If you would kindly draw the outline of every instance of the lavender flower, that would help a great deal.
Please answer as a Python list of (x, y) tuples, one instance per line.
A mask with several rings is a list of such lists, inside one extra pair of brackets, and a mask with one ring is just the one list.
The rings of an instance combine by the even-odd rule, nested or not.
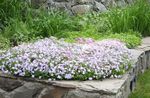
[(80, 38), (80, 43), (72, 43), (74, 44), (63, 42), (65, 41), (60, 41), (55, 38), (45, 38), (47, 39), (38, 40), (37, 42), (33, 43), (23, 44), (19, 46), (10, 49), (0, 54), (0, 70), (5, 73), (21, 76), (27, 76), (35, 78), (43, 79), (44, 78), (52, 80), (60, 79), (64, 79), (68, 80), (72, 79), (85, 80), (90, 80), (99, 79), (107, 77), (114, 75), (116, 78), (118, 74), (115, 74), (120, 71), (128, 70), (128, 69), (132, 62), (132, 56), (130, 51), (125, 45), (125, 44), (119, 41), (115, 40), (105, 40), (99, 41), (97, 42), (91, 39), (84, 39)]

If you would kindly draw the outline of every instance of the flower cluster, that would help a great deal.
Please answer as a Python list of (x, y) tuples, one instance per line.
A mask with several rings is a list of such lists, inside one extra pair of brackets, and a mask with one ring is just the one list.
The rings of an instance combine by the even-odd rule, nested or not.
[(40, 40), (34, 43), (24, 44), (10, 49), (5, 52), (0, 54), (0, 70), (5, 73), (10, 74), (12, 74), (16, 76), (21, 76), (44, 79), (55, 80), (98, 80), (103, 78), (107, 78), (112, 76), (117, 77), (124, 73), (125, 71), (129, 69), (132, 60), (130, 51), (122, 42), (115, 40), (105, 40), (97, 42), (92, 40), (88, 41), (91, 44), (87, 43), (82, 44), (72, 43), (73, 44), (62, 41), (55, 38), (48, 38)]

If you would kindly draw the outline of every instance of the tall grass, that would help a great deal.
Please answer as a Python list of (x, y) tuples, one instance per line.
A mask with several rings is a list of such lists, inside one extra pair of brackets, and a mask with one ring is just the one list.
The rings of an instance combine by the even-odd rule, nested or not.
[(7, 24), (8, 23), (10, 18), (23, 18), (24, 16), (23, 17), (24, 12), (28, 5), (27, 2), (26, 2), (23, 0), (0, 0), (0, 23), (3, 24)]
[(28, 2), (20, 0), (7, 0), (0, 3), (3, 6), (0, 6), (1, 9), (0, 12), (1, 19), (0, 24), (2, 24), (2, 31), (1, 31), (3, 36), (10, 40), (11, 44), (14, 46), (18, 45), (20, 42), (29, 41), (33, 39), (42, 38), (51, 36), (55, 36), (59, 38), (63, 37), (67, 37), (66, 36), (63, 32), (71, 30), (76, 30), (78, 29), (77, 25), (78, 25), (76, 21), (74, 21), (74, 17), (69, 16), (68, 14), (62, 11), (54, 10), (47, 11), (44, 9), (33, 9)]
[[(23, 0), (1, 0), (0, 3), (0, 36), (1, 34), (4, 40), (5, 38), (10, 41), (13, 46), (20, 44), (20, 42), (30, 41), (35, 39), (48, 37), (50, 36), (54, 36), (60, 38), (65, 38), (69, 37), (69, 40), (74, 38), (74, 40), (76, 36), (79, 37), (91, 37), (97, 39), (101, 38), (101, 37), (109, 35), (113, 33), (125, 33), (131, 31), (135, 32), (139, 32), (144, 36), (149, 36), (150, 34), (150, 5), (146, 0), (144, 1), (140, 0), (134, 4), (122, 9), (114, 9), (109, 11), (105, 13), (94, 13), (78, 16), (70, 16), (64, 12), (56, 10), (49, 10), (49, 11), (42, 9), (33, 9), (31, 5), (27, 2)], [(72, 33), (67, 33), (70, 32)], [(137, 35), (139, 34), (134, 34)]]
[(111, 11), (106, 15), (108, 15), (108, 19), (111, 25), (111, 28), (113, 32), (117, 33), (126, 32), (130, 30), (136, 31), (140, 32), (143, 36), (149, 36), (150, 34), (150, 25), (149, 27), (150, 23), (150, 5), (147, 0), (138, 0), (137, 2), (132, 5), (129, 6), (123, 9), (115, 9)]

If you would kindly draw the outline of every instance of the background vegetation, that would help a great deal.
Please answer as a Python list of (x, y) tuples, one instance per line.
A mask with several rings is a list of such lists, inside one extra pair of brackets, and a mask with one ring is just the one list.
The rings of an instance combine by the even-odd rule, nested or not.
[(145, 1), (141, 0), (137, 1), (136, 3), (132, 5), (128, 5), (127, 7), (120, 9), (115, 8), (104, 13), (90, 13), (82, 15), (72, 16), (71, 16), (64, 12), (56, 10), (51, 10), (47, 11), (43, 9), (35, 9), (31, 6), (29, 2), (25, 2), (24, 0), (1, 0), (0, 3), (0, 40), (1, 38), (0, 45), (0, 49), (4, 48), (5, 49), (11, 46), (16, 46), (21, 43), (24, 42), (34, 41), (34, 40), (47, 37), (54, 36), (58, 38), (63, 38), (67, 41), (70, 42), (74, 42), (76, 38), (81, 37), (90, 37), (96, 40), (106, 39), (107, 38), (111, 38), (120, 39), (120, 40), (125, 42), (129, 48), (133, 48), (140, 44), (142, 35), (143, 36), (149, 36), (150, 34), (150, 26), (149, 28), (150, 20), (150, 11), (149, 2), (148, 4), (146, 0)]

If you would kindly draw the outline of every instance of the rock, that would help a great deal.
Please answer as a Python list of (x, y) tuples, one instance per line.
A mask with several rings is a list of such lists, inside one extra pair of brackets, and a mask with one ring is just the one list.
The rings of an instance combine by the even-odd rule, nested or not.
[(24, 83), (26, 84), (21, 87), (16, 89), (12, 92), (10, 92), (10, 94), (11, 98), (36, 98), (40, 92), (43, 88), (44, 86), (41, 84), (37, 83), (33, 83), (27, 82), (29, 83)]
[(101, 96), (97, 93), (89, 93), (75, 90), (71, 90), (73, 91), (69, 91), (63, 98), (99, 98)]
[[(39, 98), (63, 98), (63, 97), (68, 91), (68, 89), (57, 87), (48, 87), (44, 89), (43, 89), (38, 97)], [(65, 98), (65, 97), (64, 96), (64, 98)]]
[(102, 4), (104, 4), (105, 7), (110, 8), (118, 6), (117, 5), (115, 1), (116, 0), (101, 0)]
[(75, 14), (80, 14), (87, 13), (92, 11), (92, 6), (90, 5), (77, 5), (72, 7), (72, 12)]
[(89, 3), (93, 4), (95, 0), (74, 0), (76, 4), (89, 4)]
[(11, 79), (7, 78), (0, 78), (0, 88), (8, 92), (9, 92), (23, 85), (23, 82), (18, 80)]
[(122, 7), (126, 6), (126, 2), (123, 0), (116, 0), (116, 3), (118, 7)]
[(95, 1), (95, 5), (94, 9), (95, 11), (102, 12), (107, 11), (106, 7), (102, 4), (102, 3)]
[(53, 88), (48, 87), (44, 89), (43, 89), (39, 95), (38, 98), (54, 98), (54, 95), (53, 97), (51, 93), (53, 93), (51, 91), (55, 89)]
[(0, 89), (0, 98), (5, 98), (5, 96), (6, 92), (4, 90)]
[(54, 2), (68, 2), (70, 0), (54, 0)]
[(96, 0), (94, 1), (100, 2), (103, 0)]
[(65, 10), (67, 7), (66, 8), (67, 4), (63, 2), (61, 3), (56, 3), (55, 1), (54, 6), (54, 7), (61, 10)]
[(148, 53), (147, 56), (147, 60), (148, 68), (150, 68), (150, 53)]
[(132, 4), (133, 2), (133, 0), (126, 0), (124, 1), (128, 4)]

